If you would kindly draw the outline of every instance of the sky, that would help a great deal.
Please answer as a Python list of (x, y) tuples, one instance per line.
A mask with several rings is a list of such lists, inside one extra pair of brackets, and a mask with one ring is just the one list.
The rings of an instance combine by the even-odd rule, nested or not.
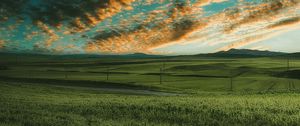
[(300, 52), (300, 0), (58, 0), (1, 0), (0, 5), (0, 51), (9, 52), (55, 54), (119, 54), (140, 53), (170, 55), (184, 55), (204, 53), (211, 53), (221, 51), (227, 51), (234, 48), (239, 49), (265, 50), (287, 52)]

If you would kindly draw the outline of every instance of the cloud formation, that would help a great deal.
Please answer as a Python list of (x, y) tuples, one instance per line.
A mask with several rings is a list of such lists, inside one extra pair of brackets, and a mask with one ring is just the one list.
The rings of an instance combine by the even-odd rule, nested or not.
[(292, 17), (290, 18), (289, 18), (276, 22), (273, 24), (268, 26), (269, 29), (275, 29), (273, 28), (283, 27), (296, 24), (299, 23), (300, 23), (300, 17)]
[[(235, 5), (226, 7), (222, 11), (208, 10), (206, 7), (232, 2), (227, 0), (77, 0), (73, 1), (67, 0), (52, 1), (46, 0), (38, 0), (34, 3), (24, 0), (4, 0), (0, 5), (0, 25), (5, 29), (6, 35), (0, 36), (0, 39), (7, 41), (18, 41), (14, 38), (25, 38), (26, 41), (33, 42), (33, 46), (39, 45), (38, 49), (53, 50), (57, 52), (63, 52), (70, 49), (75, 52), (98, 53), (131, 53), (135, 52), (152, 53), (161, 48), (165, 48), (174, 44), (201, 43), (206, 43), (210, 46), (221, 45), (225, 45), (215, 51), (241, 47), (267, 39), (284, 31), (299, 24), (300, 13), (298, 0), (265, 0), (258, 2), (252, 2), (241, 0), (235, 2)], [(20, 29), (24, 31), (20, 34), (16, 34)], [(21, 46), (25, 44), (19, 43)]]
[[(213, 29), (213, 34), (217, 35), (212, 39), (214, 43), (229, 43), (229, 44), (217, 50), (224, 51), (234, 48), (242, 47), (261, 40), (267, 39), (268, 34), (272, 34), (272, 30), (279, 26), (296, 23), (298, 22), (299, 15), (297, 12), (299, 5), (299, 1), (287, 0), (275, 0), (272, 1), (254, 5), (250, 5), (242, 4), (234, 8), (229, 9), (211, 16), (206, 17), (202, 17), (201, 11), (196, 11), (193, 9), (202, 10), (200, 7), (213, 2), (224, 2), (222, 1), (201, 1), (189, 6), (187, 3), (174, 4), (175, 6), (168, 11), (162, 11), (158, 14), (166, 16), (157, 23), (157, 27), (153, 27), (145, 29), (141, 28), (138, 33), (134, 32), (115, 32), (116, 35), (112, 37), (97, 39), (92, 43), (88, 44), (87, 50), (90, 51), (104, 50), (108, 52), (121, 53), (132, 51), (139, 51), (143, 52), (146, 50), (152, 50), (158, 47), (164, 47), (173, 43), (183, 42), (182, 39), (189, 41), (195, 39), (202, 39), (202, 42), (209, 42), (210, 37), (203, 41), (203, 34), (209, 30)], [(142, 26), (146, 27), (148, 22), (155, 23), (155, 17), (143, 22)], [(296, 14), (296, 17), (289, 18), (287, 12)], [(279, 19), (288, 17), (288, 19), (283, 19), (283, 21), (278, 21)], [(137, 47), (143, 47), (139, 50), (133, 50)], [(258, 27), (260, 23), (266, 26), (263, 27)], [(144, 33), (148, 37), (141, 37)], [(200, 37), (194, 34), (200, 34)], [(134, 44), (130, 43), (135, 40)], [(218, 29), (214, 27), (218, 25)], [(243, 34), (238, 33), (243, 31)], [(223, 39), (222, 36), (228, 39)], [(100, 34), (99, 36), (104, 36)]]

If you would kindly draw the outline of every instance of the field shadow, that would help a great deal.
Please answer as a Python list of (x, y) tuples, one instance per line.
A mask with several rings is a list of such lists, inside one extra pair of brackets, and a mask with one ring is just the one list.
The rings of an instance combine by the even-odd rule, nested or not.
[(272, 74), (272, 76), (282, 78), (298, 79), (300, 79), (300, 70), (288, 70), (290, 71), (286, 71), (278, 72), (274, 74)]
[(154, 87), (146, 86), (142, 85), (138, 85), (126, 83), (120, 83), (101, 81), (97, 81), (79, 80), (69, 80), (51, 79), (33, 78), (23, 78), (5, 77), (1, 76), (0, 79), (1, 81), (12, 82), (28, 83), (41, 84), (53, 85), (60, 86), (69, 86), (80, 87), (99, 88), (107, 88), (122, 89), (126, 89), (145, 90), (149, 90), (154, 91), (159, 90), (158, 88)]

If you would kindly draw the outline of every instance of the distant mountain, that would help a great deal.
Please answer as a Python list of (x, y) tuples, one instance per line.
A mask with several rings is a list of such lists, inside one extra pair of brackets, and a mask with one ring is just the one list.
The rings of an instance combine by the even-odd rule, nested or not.
[(199, 54), (199, 56), (205, 56), (222, 57), (264, 57), (281, 56), (287, 54), (287, 53), (280, 52), (264, 51), (257, 50), (243, 49), (233, 49), (226, 51), (222, 51), (214, 53), (204, 54)]
[(49, 54), (45, 54), (27, 53), (20, 53), (4, 52), (0, 52), (0, 58), (11, 57), (19, 56), (20, 57), (26, 57), (35, 58), (39, 57), (46, 58), (64, 59), (72, 59), (89, 58), (154, 58), (165, 57), (161, 55), (150, 55), (142, 53), (124, 54), (119, 55), (115, 55), (93, 54), (65, 54), (61, 55)]
[(133, 54), (119, 55), (118, 56), (128, 57), (131, 58), (129, 57), (134, 58), (151, 58), (164, 57), (163, 55), (153, 55), (142, 53), (133, 53)]
[(258, 50), (242, 49), (232, 49), (228, 51), (222, 51), (217, 53), (222, 54), (231, 54), (244, 55), (248, 55), (263, 56), (277, 56), (285, 54), (286, 53), (280, 52), (264, 51)]

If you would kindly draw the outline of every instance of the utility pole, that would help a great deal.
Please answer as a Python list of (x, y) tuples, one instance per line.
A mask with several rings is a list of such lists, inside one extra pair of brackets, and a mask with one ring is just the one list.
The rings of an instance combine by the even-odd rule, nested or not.
[(66, 69), (66, 64), (64, 62), (64, 67), (65, 79), (69, 78), (68, 77)]
[(105, 73), (107, 73), (106, 78), (107, 82), (109, 79), (109, 74), (110, 70), (109, 72), (109, 67), (107, 67), (107, 72)]
[(160, 84), (162, 84), (162, 78), (163, 70), (164, 69), (160, 68)]
[(287, 65), (286, 63), (287, 67), (286, 65), (287, 69), (286, 72), (286, 76), (288, 80), (288, 84), (290, 84), (288, 86), (290, 91), (296, 88), (295, 87), (295, 86), (292, 80), (290, 79), (289, 79), (288, 75), (289, 77), (290, 65), (290, 59), (287, 55)]
[(290, 61), (289, 57), (287, 57), (286, 62), (286, 71), (288, 72), (290, 69)]
[(231, 69), (230, 72), (230, 91), (233, 91), (233, 73)]
[(288, 56), (287, 58), (287, 72), (289, 72), (290, 66), (290, 60)]
[[(5, 67), (4, 63), (1, 59), (0, 61), (0, 70), (4, 69), (3, 70), (5, 69)], [(3, 63), (2, 64), (2, 62), (3, 62)]]

